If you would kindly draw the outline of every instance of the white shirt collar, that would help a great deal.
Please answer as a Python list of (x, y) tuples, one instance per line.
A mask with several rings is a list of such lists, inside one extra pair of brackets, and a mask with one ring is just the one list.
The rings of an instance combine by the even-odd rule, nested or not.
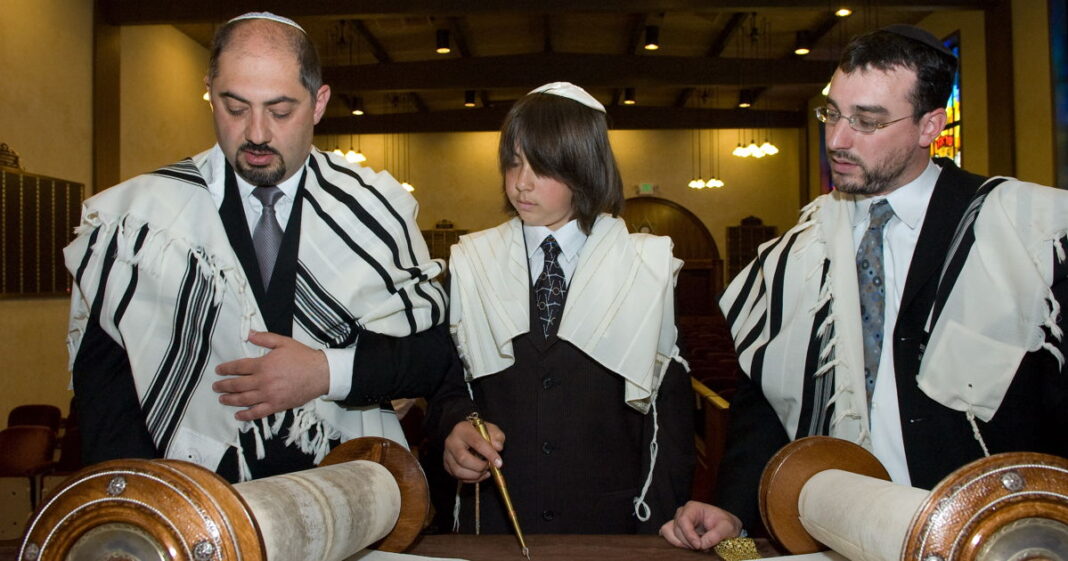
[(531, 226), (524, 224), (523, 227), (528, 259), (534, 258), (536, 252), (540, 250), (540, 245), (547, 236), (553, 235), (560, 247), (564, 258), (569, 261), (573, 261), (585, 243), (588, 237), (579, 227), (577, 220), (571, 220), (565, 225), (554, 231), (544, 226)]
[(941, 171), (940, 167), (931, 160), (926, 168), (917, 178), (884, 196), (856, 196), (854, 200), (855, 206), (853, 217), (853, 225), (855, 226), (867, 220), (871, 205), (880, 200), (887, 199), (896, 217), (910, 229), (916, 229), (922, 224), (933, 190)]

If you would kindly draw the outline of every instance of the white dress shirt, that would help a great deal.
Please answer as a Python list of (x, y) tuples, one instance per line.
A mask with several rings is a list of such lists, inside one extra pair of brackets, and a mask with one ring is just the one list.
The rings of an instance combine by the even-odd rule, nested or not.
[[(355, 355), (355, 347), (339, 349), (322, 349), (327, 359), (329, 371), (330, 383), (329, 391), (324, 397), (331, 400), (339, 400), (344, 398), (350, 393)], [(277, 186), (284, 194), (276, 202), (274, 206), (276, 217), (284, 233), (291, 215), (296, 195), (299, 188), (303, 170), (299, 170)], [(255, 187), (235, 173), (238, 190), (247, 221), (250, 235), (254, 234), (255, 227), (264, 208), (260, 200), (252, 194)], [(207, 186), (217, 207), (221, 207), (225, 193), (224, 181), (216, 181)]]
[(555, 231), (543, 226), (529, 226), (524, 224), (523, 227), (532, 285), (541, 273), (544, 266), (544, 253), (541, 249), (540, 245), (548, 235), (553, 235), (562, 250), (557, 259), (567, 281), (569, 281), (577, 267), (580, 252), (589, 237), (579, 228), (578, 220), (572, 220)]
[(871, 408), (871, 429), (873, 453), (885, 467), (896, 484), (911, 485), (904, 449), (893, 360), (893, 334), (910, 265), (925, 218), (933, 190), (942, 169), (932, 161), (916, 179), (885, 196), (856, 197), (853, 234), (854, 248), (858, 249), (869, 222), (869, 211), (872, 203), (886, 198), (895, 214), (887, 223), (883, 231), (883, 260), (886, 295), (884, 314), (884, 338)]

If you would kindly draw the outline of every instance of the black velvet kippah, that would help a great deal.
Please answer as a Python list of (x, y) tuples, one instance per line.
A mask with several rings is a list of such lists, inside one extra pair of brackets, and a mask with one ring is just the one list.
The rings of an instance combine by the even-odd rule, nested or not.
[(915, 26), (903, 24), (894, 24), (882, 28), (881, 30), (899, 35), (921, 43), (952, 57), (956, 58), (952, 51), (945, 47), (939, 39), (929, 32), (925, 30)]

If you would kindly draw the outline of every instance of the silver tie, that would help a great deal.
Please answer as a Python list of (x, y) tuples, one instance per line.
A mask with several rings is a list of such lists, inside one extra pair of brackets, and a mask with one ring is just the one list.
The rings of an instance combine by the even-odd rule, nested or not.
[(263, 282), (264, 288), (269, 286), (276, 259), (280, 248), (283, 233), (276, 216), (274, 205), (283, 194), (277, 186), (262, 186), (254, 188), (253, 193), (261, 202), (263, 206), (262, 212), (254, 230), (253, 241)]

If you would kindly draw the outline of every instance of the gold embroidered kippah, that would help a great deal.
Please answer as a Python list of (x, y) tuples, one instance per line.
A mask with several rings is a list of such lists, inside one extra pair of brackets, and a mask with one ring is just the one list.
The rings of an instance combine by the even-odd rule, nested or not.
[(723, 540), (713, 548), (716, 554), (720, 556), (724, 561), (742, 561), (762, 558), (757, 550), (755, 541), (751, 538), (745, 537), (738, 537), (736, 538), (728, 538)]

